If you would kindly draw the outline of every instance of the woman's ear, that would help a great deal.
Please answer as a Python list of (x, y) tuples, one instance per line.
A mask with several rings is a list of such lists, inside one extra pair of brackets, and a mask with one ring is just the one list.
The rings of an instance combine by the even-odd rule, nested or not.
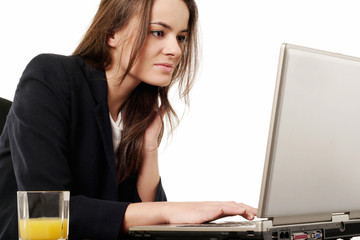
[(117, 38), (119, 38), (118, 34), (115, 33), (117, 32), (112, 32), (114, 33), (109, 34), (107, 41), (107, 44), (111, 47), (115, 47), (118, 45), (119, 39)]

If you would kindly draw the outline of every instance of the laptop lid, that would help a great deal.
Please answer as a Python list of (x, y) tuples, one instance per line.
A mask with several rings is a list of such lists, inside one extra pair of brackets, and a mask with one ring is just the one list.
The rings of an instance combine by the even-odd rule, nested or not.
[(273, 225), (282, 224), (321, 221), (331, 220), (332, 213), (339, 212), (350, 213), (350, 218), (360, 218), (360, 191), (357, 191), (360, 181), (360, 59), (348, 56), (287, 44), (283, 44), (281, 49), (272, 115), (270, 126), (267, 150), (260, 196), (258, 217), (273, 219)]

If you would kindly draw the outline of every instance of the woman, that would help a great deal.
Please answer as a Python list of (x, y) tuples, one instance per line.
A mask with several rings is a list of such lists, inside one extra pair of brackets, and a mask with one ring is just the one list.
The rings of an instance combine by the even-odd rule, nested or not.
[(190, 202), (178, 203), (166, 202), (166, 197), (160, 181), (157, 154), (163, 128), (162, 118), (165, 114), (171, 125), (176, 116), (167, 98), (168, 90), (178, 81), (180, 94), (186, 99), (192, 84), (193, 74), (196, 70), (196, 36), (197, 10), (194, 0), (102, 0), (91, 26), (72, 56), (65, 56), (45, 54), (35, 57), (26, 68), (20, 80), (10, 112), (0, 140), (0, 216), (0, 240), (17, 239), (16, 190), (67, 190), (71, 191), (70, 216), (70, 239), (119, 239), (134, 225), (169, 223), (200, 223), (231, 215), (241, 215), (248, 219), (253, 219), (257, 210), (244, 204), (232, 202)]

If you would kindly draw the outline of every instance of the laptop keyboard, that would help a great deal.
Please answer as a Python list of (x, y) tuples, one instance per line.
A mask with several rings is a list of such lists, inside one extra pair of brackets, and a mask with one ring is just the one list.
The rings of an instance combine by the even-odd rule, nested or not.
[(238, 227), (251, 226), (255, 225), (255, 223), (251, 221), (243, 221), (241, 222), (232, 222), (210, 223), (196, 224), (182, 225), (179, 227)]

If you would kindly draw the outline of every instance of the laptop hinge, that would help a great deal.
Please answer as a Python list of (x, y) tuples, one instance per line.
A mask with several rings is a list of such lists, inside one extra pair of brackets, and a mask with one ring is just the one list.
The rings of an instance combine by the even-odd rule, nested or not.
[(339, 222), (348, 221), (349, 219), (349, 214), (345, 213), (334, 213), (332, 216), (332, 222)]
[(354, 211), (350, 212), (350, 219), (359, 219), (360, 217), (360, 211)]
[(279, 225), (292, 224), (305, 223), (314, 222), (331, 221), (332, 219), (332, 214), (330, 213), (324, 213), (326, 214), (307, 215), (288, 216), (274, 217), (272, 218), (273, 224), (274, 226)]

